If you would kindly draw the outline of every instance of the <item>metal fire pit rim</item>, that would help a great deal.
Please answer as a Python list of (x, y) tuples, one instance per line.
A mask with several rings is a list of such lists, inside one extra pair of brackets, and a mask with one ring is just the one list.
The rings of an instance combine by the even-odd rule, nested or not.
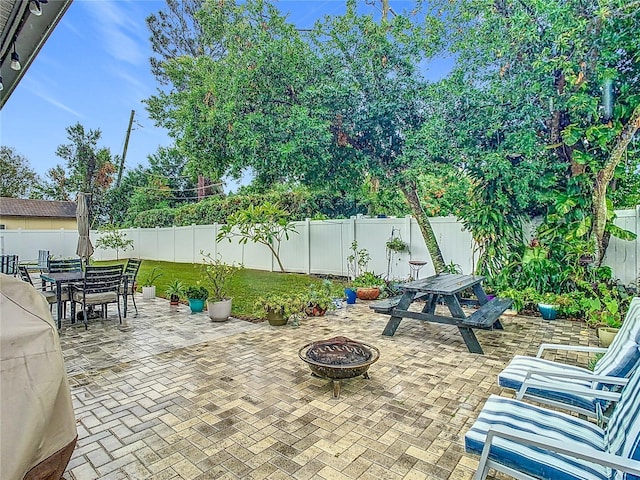
[(371, 358), (364, 362), (358, 363), (352, 363), (344, 365), (338, 364), (330, 364), (318, 362), (309, 358), (305, 355), (302, 354), (304, 350), (321, 343), (326, 342), (331, 339), (326, 340), (320, 340), (308, 343), (299, 349), (298, 354), (300, 359), (311, 365), (339, 370), (347, 369), (351, 369), (359, 367), (369, 366), (374, 363), (379, 359), (380, 353), (378, 348), (372, 345), (362, 342), (350, 339), (348, 343), (357, 344), (371, 350), (372, 355)]

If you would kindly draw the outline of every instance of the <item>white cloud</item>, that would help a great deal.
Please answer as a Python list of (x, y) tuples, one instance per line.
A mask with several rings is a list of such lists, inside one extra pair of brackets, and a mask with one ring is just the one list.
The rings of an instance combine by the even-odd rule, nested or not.
[(38, 89), (36, 90), (30, 90), (33, 94), (41, 98), (52, 105), (65, 111), (79, 118), (84, 118), (84, 116), (75, 110), (61, 102), (47, 95)]
[(134, 22), (130, 13), (131, 2), (104, 0), (82, 2), (92, 17), (96, 33), (105, 50), (110, 56), (119, 61), (123, 61), (135, 65), (139, 65), (147, 60), (138, 38), (138, 31), (141, 27)]

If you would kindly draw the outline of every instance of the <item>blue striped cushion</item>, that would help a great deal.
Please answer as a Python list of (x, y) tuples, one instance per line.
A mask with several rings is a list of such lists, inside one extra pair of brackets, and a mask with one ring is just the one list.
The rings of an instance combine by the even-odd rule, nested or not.
[[(522, 356), (519, 355), (514, 357), (507, 367), (498, 375), (498, 382), (500, 386), (519, 391), (528, 371), (539, 371), (582, 374), (592, 375), (593, 372), (585, 368), (555, 362), (536, 357)], [(534, 395), (544, 398), (561, 402), (565, 404), (571, 405), (591, 411), (596, 412), (595, 404), (597, 400), (591, 397), (536, 388), (532, 388), (527, 391)], [(591, 388), (591, 382), (580, 380), (566, 379), (562, 379), (561, 382), (566, 384), (569, 383), (587, 388)], [(548, 377), (533, 374), (532, 379), (547, 379)]]
[(639, 346), (640, 348), (640, 297), (636, 297), (632, 301), (622, 325), (614, 340), (603, 357), (597, 362), (594, 368), (594, 373), (598, 375), (603, 375), (621, 377), (628, 376), (640, 357)]
[[(607, 427), (607, 431), (605, 435), (605, 442), (608, 446), (608, 451), (613, 454), (619, 455), (636, 460), (640, 460), (640, 369), (636, 369), (630, 378), (629, 382), (623, 389), (620, 400), (614, 409)], [(640, 477), (634, 475), (615, 472), (614, 479), (621, 480), (639, 479)]]
[[(490, 426), (500, 426), (513, 429), (517, 431), (543, 435), (555, 440), (576, 442), (603, 451), (605, 446), (604, 431), (596, 425), (572, 416), (519, 401), (498, 396), (491, 395), (484, 406), (477, 420), (465, 436), (465, 448), (467, 452), (480, 455), (484, 446), (487, 432)], [(565, 480), (582, 480), (609, 479), (610, 469), (590, 462), (547, 451), (541, 448), (525, 446), (517, 442), (504, 439), (495, 439), (489, 455), (490, 459), (502, 464), (538, 478)]]

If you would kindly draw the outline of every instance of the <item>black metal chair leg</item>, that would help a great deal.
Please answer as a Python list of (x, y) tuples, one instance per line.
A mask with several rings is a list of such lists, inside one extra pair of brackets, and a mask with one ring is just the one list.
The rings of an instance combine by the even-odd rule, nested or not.
[(135, 309), (136, 315), (137, 317), (138, 313), (137, 306), (135, 300), (135, 292), (132, 291), (132, 295), (131, 293), (133, 304)]

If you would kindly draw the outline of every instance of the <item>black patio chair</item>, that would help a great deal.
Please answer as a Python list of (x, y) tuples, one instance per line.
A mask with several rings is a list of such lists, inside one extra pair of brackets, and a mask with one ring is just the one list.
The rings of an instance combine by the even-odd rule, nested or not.
[(9, 275), (16, 276), (18, 272), (18, 255), (0, 255), (0, 272)]
[[(136, 315), (138, 314), (137, 307), (135, 300), (136, 281), (138, 272), (142, 261), (141, 259), (128, 259), (127, 263), (124, 269), (123, 276), (123, 281), (120, 290), (120, 294), (124, 296), (124, 317), (127, 317), (127, 302), (126, 298), (129, 294), (131, 296), (136, 313)], [(125, 276), (127, 281), (125, 290)]]
[(47, 270), (52, 273), (61, 272), (76, 272), (82, 270), (82, 261), (80, 258), (68, 259), (53, 259), (49, 256), (47, 263)]
[(114, 265), (110, 266), (87, 266), (85, 270), (84, 280), (81, 284), (72, 286), (71, 303), (72, 317), (75, 313), (75, 303), (82, 304), (83, 314), (83, 320), (85, 324), (85, 329), (88, 329), (88, 313), (87, 306), (98, 305), (102, 306), (102, 318), (106, 318), (107, 314), (107, 305), (111, 303), (115, 303), (118, 309), (118, 313), (120, 324), (122, 321), (120, 306), (120, 289), (122, 281), (123, 265)]
[[(39, 291), (44, 295), (50, 306), (50, 310), (52, 311), (53, 305), (57, 303), (57, 292), (54, 290), (47, 290), (43, 289)], [(30, 284), (35, 288), (27, 267), (24, 265), (19, 265), (18, 268), (19, 275), (22, 280)], [(61, 300), (63, 303), (63, 315), (66, 316), (66, 304), (69, 300), (69, 293), (67, 288), (63, 288), (61, 295)]]
[(49, 250), (39, 250), (38, 253), (38, 267), (42, 273), (48, 270), (48, 263), (50, 254)]

